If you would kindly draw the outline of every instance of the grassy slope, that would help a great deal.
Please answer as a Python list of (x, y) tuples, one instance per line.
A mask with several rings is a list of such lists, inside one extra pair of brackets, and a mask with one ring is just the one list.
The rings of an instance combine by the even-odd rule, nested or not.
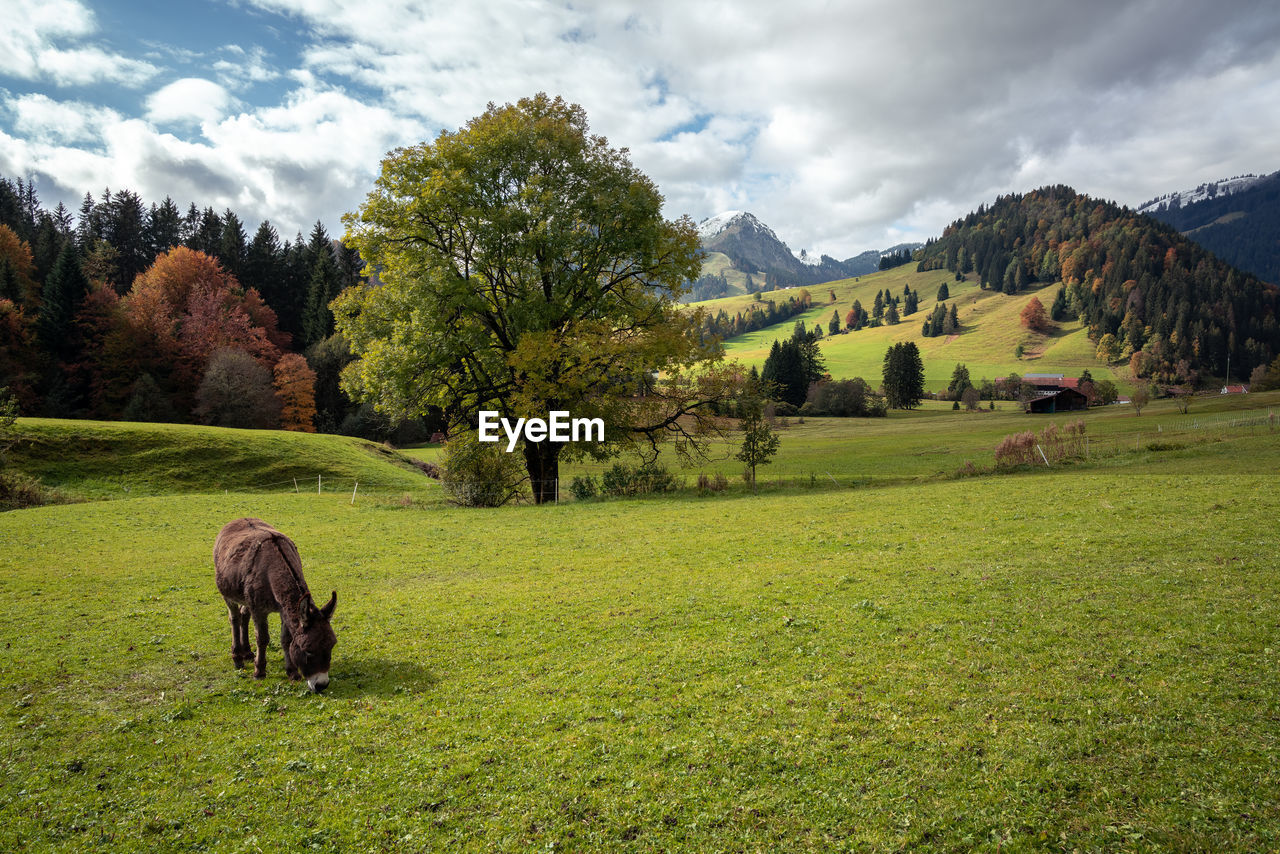
[(72, 497), (97, 499), (128, 496), (223, 491), (280, 491), (291, 488), (296, 477), (302, 489), (316, 490), (318, 476), (350, 492), (356, 480), (363, 491), (415, 491), (434, 483), (409, 467), (403, 457), (377, 444), (347, 437), (274, 431), (238, 430), (187, 425), (22, 419), (17, 423), (22, 440), (8, 455), (13, 466)]
[[(906, 284), (921, 295), (919, 310), (899, 324), (824, 338), (821, 345), (829, 372), (836, 378), (860, 376), (878, 385), (885, 351), (894, 343), (911, 340), (919, 345), (926, 371), (926, 389), (946, 388), (956, 363), (966, 364), (974, 381), (1015, 373), (1041, 372), (1077, 375), (1087, 367), (1095, 377), (1119, 380), (1111, 369), (1093, 359), (1094, 346), (1079, 322), (1059, 324), (1049, 337), (1030, 333), (1020, 325), (1019, 313), (1034, 295), (1048, 308), (1058, 286), (1054, 285), (1010, 296), (980, 289), (975, 281), (957, 283), (948, 271), (916, 272), (910, 264), (892, 270), (808, 288), (817, 306), (799, 317), (810, 327), (820, 322), (825, 330), (834, 308), (843, 319), (857, 298), (869, 312), (877, 292), (887, 287), (893, 295), (901, 295)], [(762, 366), (774, 339), (790, 336), (795, 319), (736, 338), (726, 344), (727, 357)], [(957, 304), (962, 333), (953, 337), (922, 338), (921, 326), (935, 306), (938, 287), (946, 281), (951, 297), (947, 302)], [(729, 315), (745, 309), (752, 298), (743, 296), (698, 303), (714, 314), (723, 308)], [(1020, 342), (1027, 353), (1020, 361), (1014, 354)], [(799, 289), (777, 292), (783, 298)], [(828, 300), (832, 289), (837, 296), (834, 304)]]
[[(741, 293), (746, 293), (746, 274), (734, 268), (728, 256), (719, 252), (709, 252), (704, 255), (701, 274), (706, 275), (723, 274), (730, 287)], [(762, 285), (765, 280), (765, 274), (761, 272), (753, 273), (753, 279), (757, 285)]]
[[(812, 494), (600, 503), (484, 511), (415, 510), (309, 494), (162, 497), (44, 508), (0, 515), (0, 640), (0, 848), (303, 850), (494, 848), (752, 850), (1274, 849), (1280, 842), (1277, 644), (1280, 562), (1273, 544), (1280, 483), (1275, 474), (1151, 475), (1077, 472)], [(278, 649), (261, 684), (230, 668), (225, 611), (213, 587), (209, 550), (219, 525), (244, 513), (266, 517), (298, 541), (312, 588), (340, 590), (332, 689), (318, 698), (285, 681)]]

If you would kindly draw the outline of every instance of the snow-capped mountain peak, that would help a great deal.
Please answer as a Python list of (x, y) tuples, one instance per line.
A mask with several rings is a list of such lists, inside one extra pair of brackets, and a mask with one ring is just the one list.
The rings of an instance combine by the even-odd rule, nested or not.
[(1193, 189), (1179, 191), (1162, 196), (1145, 203), (1137, 208), (1137, 213), (1151, 213), (1164, 209), (1183, 207), (1207, 199), (1234, 194), (1250, 187), (1267, 176), (1248, 174), (1213, 182), (1202, 184)]
[(781, 242), (775, 233), (770, 228), (749, 212), (733, 210), (721, 213), (703, 220), (697, 227), (699, 237), (703, 244), (734, 226), (738, 226), (740, 230), (756, 230), (764, 233), (776, 241)]
[(809, 266), (819, 266), (823, 263), (821, 254), (811, 255), (805, 249), (801, 249), (796, 255), (797, 259), (802, 263)]

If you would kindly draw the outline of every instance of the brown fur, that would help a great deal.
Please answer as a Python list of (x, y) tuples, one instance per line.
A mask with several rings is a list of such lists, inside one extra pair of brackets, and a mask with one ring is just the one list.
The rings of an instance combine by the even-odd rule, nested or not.
[[(254, 677), (262, 679), (266, 671), (266, 650), (269, 644), (268, 613), (279, 612), (281, 616), (281, 644), (289, 677), (295, 680), (329, 672), (331, 651), (337, 639), (329, 623), (336, 604), (336, 590), (324, 608), (316, 608), (303, 577), (300, 558), (295, 545), (289, 538), (260, 519), (243, 517), (224, 526), (216, 538), (213, 552), (217, 587), (226, 602), (232, 630), (232, 655), (235, 666), (240, 669), (254, 655), (248, 637), (248, 621), (251, 615), (256, 628), (257, 648)], [(321, 690), (327, 682), (312, 689)]]

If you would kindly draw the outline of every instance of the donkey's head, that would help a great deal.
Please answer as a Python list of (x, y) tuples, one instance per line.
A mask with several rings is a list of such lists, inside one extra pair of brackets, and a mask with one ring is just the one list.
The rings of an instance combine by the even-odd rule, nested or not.
[(329, 683), (328, 671), (330, 666), (331, 652), (336, 642), (336, 636), (331, 627), (330, 620), (336, 606), (336, 590), (329, 601), (322, 609), (316, 607), (309, 594), (303, 599), (299, 630), (294, 632), (290, 640), (290, 659), (306, 681), (309, 689), (313, 692), (323, 691)]

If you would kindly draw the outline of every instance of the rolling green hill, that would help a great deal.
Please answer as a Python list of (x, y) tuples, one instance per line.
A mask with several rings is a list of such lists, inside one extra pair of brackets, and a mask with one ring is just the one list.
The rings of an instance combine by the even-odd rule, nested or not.
[[(1056, 323), (1050, 335), (1034, 334), (1021, 326), (1018, 315), (1033, 296), (1049, 307), (1059, 285), (1034, 287), (1013, 296), (980, 289), (976, 281), (956, 282), (952, 273), (941, 269), (918, 273), (911, 264), (894, 269), (808, 288), (815, 306), (799, 317), (809, 328), (821, 323), (824, 332), (834, 309), (842, 320), (857, 299), (869, 311), (877, 292), (887, 288), (894, 295), (901, 295), (906, 285), (921, 295), (919, 310), (898, 324), (823, 337), (821, 347), (829, 373), (838, 379), (860, 376), (878, 385), (885, 352), (894, 342), (916, 341), (924, 360), (927, 390), (945, 389), (956, 363), (966, 364), (975, 383), (981, 379), (1033, 372), (1078, 375), (1086, 368), (1097, 378), (1109, 378), (1124, 387), (1128, 372), (1119, 373), (1094, 358), (1095, 346), (1080, 322)], [(726, 356), (761, 367), (774, 340), (789, 337), (797, 318), (726, 341)], [(935, 305), (939, 285), (947, 283), (951, 298), (946, 302), (957, 304), (961, 330), (958, 335), (924, 338), (920, 327)], [(748, 309), (754, 297), (741, 295), (697, 304), (713, 314), (723, 310), (730, 315)], [(786, 297), (799, 292), (799, 288), (761, 294), (762, 299)], [(1020, 360), (1014, 355), (1020, 343), (1026, 352)]]
[(383, 446), (351, 437), (270, 430), (246, 430), (188, 425), (34, 419), (18, 419), (18, 442), (8, 453), (8, 464), (70, 498), (94, 499), (232, 491), (241, 492), (290, 492), (296, 479), (301, 490), (352, 490), (357, 481), (361, 491), (421, 491), (436, 483), (417, 471), (408, 459)]

